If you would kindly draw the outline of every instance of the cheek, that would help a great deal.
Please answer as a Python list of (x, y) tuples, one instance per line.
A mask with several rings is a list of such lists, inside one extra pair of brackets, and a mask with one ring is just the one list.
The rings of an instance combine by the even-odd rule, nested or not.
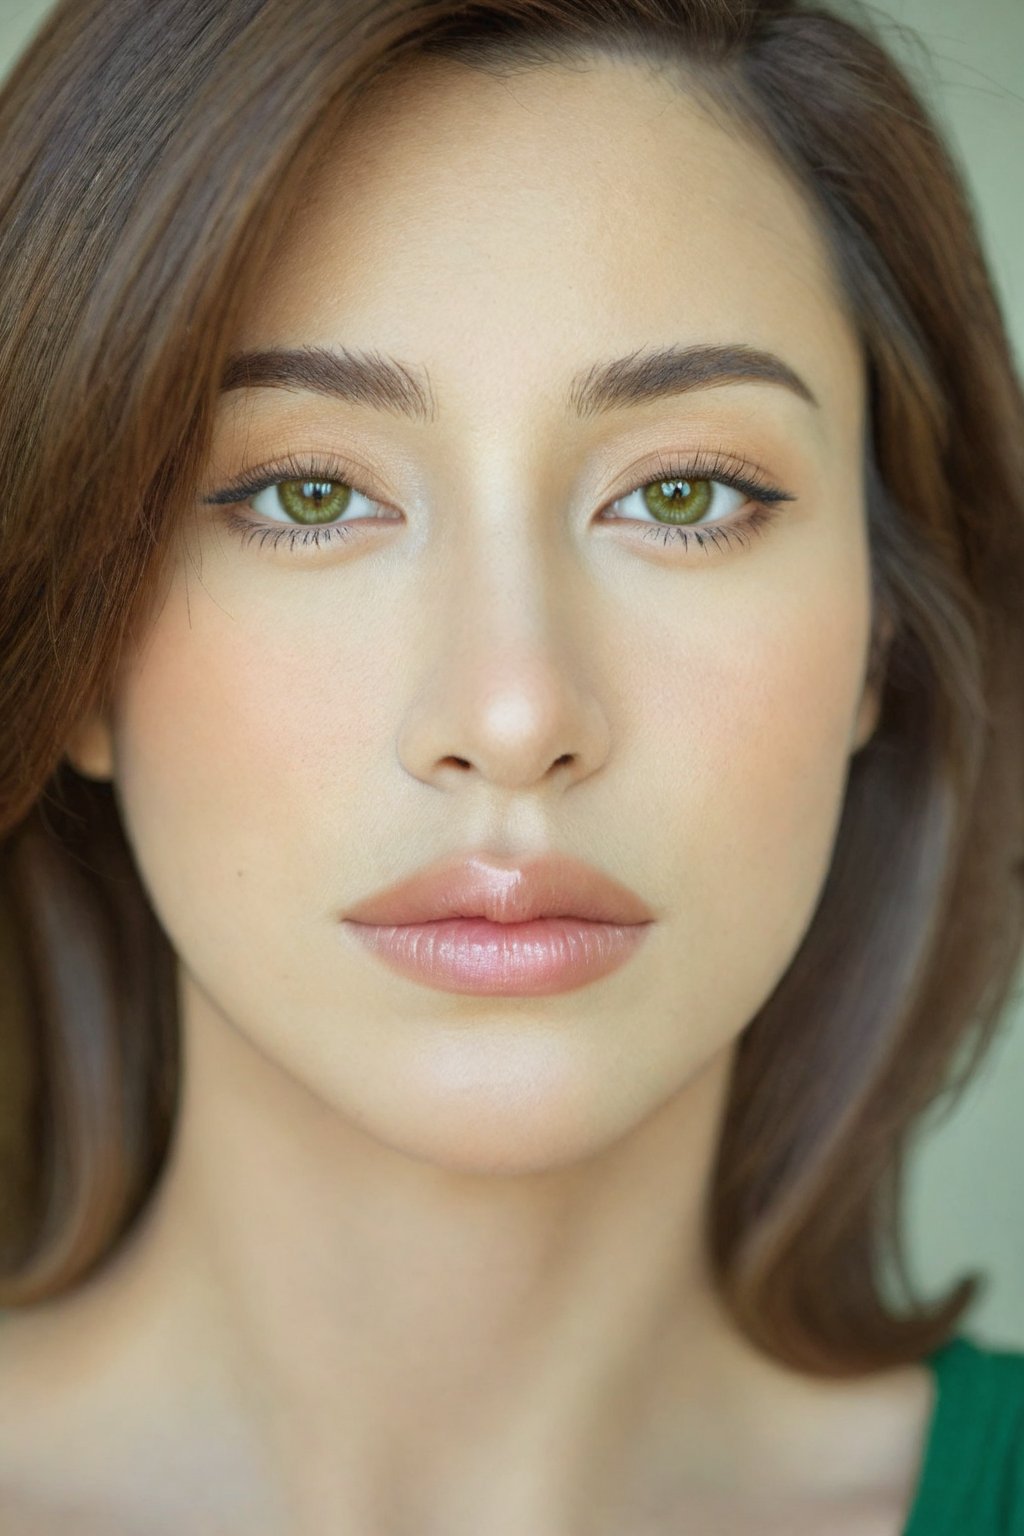
[(751, 1017), (785, 970), (810, 924), (830, 865), (843, 804), (855, 720), (863, 686), (869, 619), (868, 594), (847, 569), (846, 585), (824, 581), (769, 606), (762, 591), (744, 606), (722, 605), (730, 621), (707, 626), (696, 645), (691, 634), (672, 665), (662, 649), (657, 667), (650, 667), (636, 707), (659, 728), (648, 749), (658, 777), (651, 785), (650, 808), (664, 827), (664, 888), (677, 893), (680, 922), (674, 960), (680, 991), (711, 1016)]
[(215, 602), (194, 584), (173, 589), (136, 659), (120, 680), (115, 726), (116, 785), (121, 814), (151, 900), (179, 953), (198, 957), (214, 936), (274, 934), (296, 919), (330, 915), (344, 896), (346, 845), (380, 750), (385, 679), (374, 674), (373, 655), (353, 660), (336, 628), (329, 646), (318, 651), (310, 624), (283, 626), (280, 616), (263, 624), (255, 606)]

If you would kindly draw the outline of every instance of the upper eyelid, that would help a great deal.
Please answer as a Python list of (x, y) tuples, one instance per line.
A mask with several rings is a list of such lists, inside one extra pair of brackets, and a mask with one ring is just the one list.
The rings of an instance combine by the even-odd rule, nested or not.
[[(374, 477), (371, 470), (365, 476), (361, 469), (332, 454), (313, 450), (304, 454), (292, 453), (240, 474), (224, 487), (201, 498), (205, 504), (218, 505), (237, 504), (289, 479), (310, 478), (310, 465), (317, 464), (314, 473), (350, 487), (377, 505), (388, 505), (390, 498), (377, 496), (365, 487), (366, 479)], [(752, 460), (733, 454), (719, 445), (699, 445), (694, 448), (656, 451), (653, 459), (632, 471), (621, 488), (600, 498), (603, 508), (651, 483), (670, 468), (673, 462), (700, 466), (700, 476), (714, 483), (726, 475), (753, 482), (745, 488), (751, 494), (776, 493), (776, 499), (797, 500), (778, 481)]]

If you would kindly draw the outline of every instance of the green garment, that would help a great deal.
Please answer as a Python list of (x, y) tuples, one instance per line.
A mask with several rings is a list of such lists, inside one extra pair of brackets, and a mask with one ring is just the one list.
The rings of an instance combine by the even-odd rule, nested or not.
[(1024, 1350), (987, 1347), (959, 1334), (923, 1362), (935, 1372), (937, 1391), (916, 1494), (902, 1536), (1024, 1536)]

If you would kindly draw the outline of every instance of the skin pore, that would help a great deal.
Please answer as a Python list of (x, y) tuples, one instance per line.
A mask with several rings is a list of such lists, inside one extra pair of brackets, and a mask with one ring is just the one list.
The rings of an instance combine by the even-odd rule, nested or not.
[[(236, 536), (228, 514), (283, 528), (290, 518), (271, 490), (233, 508), (205, 504), (169, 559), (166, 597), (121, 676), (113, 718), (88, 720), (68, 749), (80, 772), (112, 779), (144, 882), (178, 955), (186, 1072), (172, 1156), (142, 1223), (81, 1290), (6, 1321), (2, 1471), (34, 1496), (105, 1510), (132, 1530), (246, 1531), (247, 1536), (663, 1536), (680, 1531), (898, 1532), (916, 1480), (932, 1387), (923, 1366), (847, 1383), (808, 1379), (754, 1350), (720, 1310), (703, 1263), (702, 1213), (737, 1042), (807, 933), (829, 867), (851, 758), (875, 728), (878, 702), (865, 686), (871, 602), (861, 460), (865, 400), (861, 356), (808, 210), (773, 161), (640, 64), (596, 58), (586, 69), (536, 68), (507, 83), (462, 67), (421, 61), (369, 98), (314, 174), (236, 348), (325, 346), (389, 354), (429, 382), (430, 420), (295, 388), (237, 389), (223, 395), (202, 498), (286, 455), (353, 475), (352, 537), (294, 550)], [(559, 996), (485, 998), (447, 994), (398, 977), (344, 933), (338, 917), (370, 893), (453, 851), (528, 857), (551, 848), (579, 855), (640, 892), (657, 918), (638, 954), (611, 976)], [(579, 419), (565, 406), (569, 380), (594, 362), (695, 343), (764, 348), (797, 372), (818, 403), (765, 379), (717, 384)], [(644, 537), (658, 520), (636, 489), (707, 453), (792, 495), (758, 535), (718, 544)], [(705, 521), (735, 525), (751, 499), (718, 480)]]

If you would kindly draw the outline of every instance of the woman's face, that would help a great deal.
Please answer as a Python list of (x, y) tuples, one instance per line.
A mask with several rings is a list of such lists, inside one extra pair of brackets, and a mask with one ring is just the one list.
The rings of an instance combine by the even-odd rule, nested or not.
[[(224, 394), (201, 497), (290, 454), (276, 479), (356, 484), (335, 515), (352, 533), (294, 546), (272, 533), (303, 528), (272, 488), (230, 507), (204, 504), (174, 562), (168, 594), (120, 679), (114, 714), (75, 744), (82, 771), (110, 772), (144, 882), (181, 961), (184, 996), (198, 1027), (229, 1026), (290, 1078), (377, 1141), (450, 1167), (524, 1169), (572, 1161), (620, 1137), (730, 1050), (789, 964), (811, 921), (830, 863), (851, 755), (874, 729), (874, 700), (865, 691), (871, 603), (862, 480), (863, 383), (859, 349), (802, 198), (762, 153), (638, 65), (596, 60), (588, 69), (539, 68), (505, 83), (458, 66), (420, 63), (362, 103), (334, 153), (317, 168), (233, 349), (344, 348), (397, 358), (425, 388), (430, 410), (418, 417), (302, 388), (240, 388)], [(467, 996), (426, 987), (383, 966), (339, 921), (357, 901), (447, 854), (490, 852), (512, 859), (552, 850), (578, 855), (640, 892), (657, 919), (628, 964), (598, 981), (554, 996)], [(815, 397), (766, 378), (714, 382), (578, 415), (567, 399), (573, 379), (615, 358), (700, 344), (775, 353)], [(789, 495), (760, 530), (735, 533), (756, 500), (720, 476), (752, 477)], [(668, 535), (671, 484), (685, 465), (708, 464), (690, 473), (691, 537)], [(243, 541), (231, 515), (269, 531)]]

